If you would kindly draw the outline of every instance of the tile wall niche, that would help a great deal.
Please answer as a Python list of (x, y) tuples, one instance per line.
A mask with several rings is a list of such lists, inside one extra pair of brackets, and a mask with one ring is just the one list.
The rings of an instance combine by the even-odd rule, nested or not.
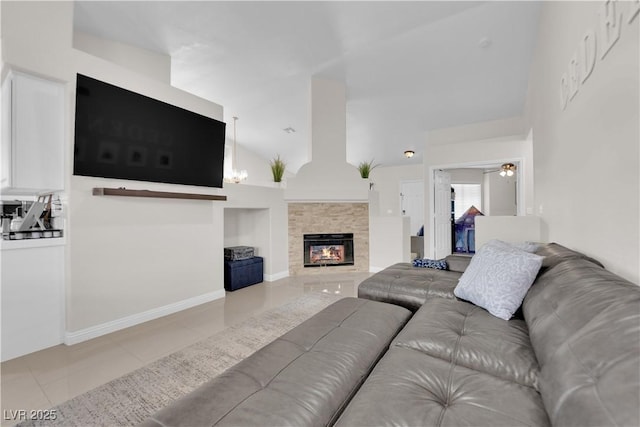
[[(346, 203), (289, 203), (288, 210), (289, 260), (289, 272), (291, 276), (345, 272), (369, 272), (369, 208), (368, 203)], [(303, 254), (303, 234), (320, 234), (336, 233), (354, 233), (354, 265), (323, 267), (304, 267)]]

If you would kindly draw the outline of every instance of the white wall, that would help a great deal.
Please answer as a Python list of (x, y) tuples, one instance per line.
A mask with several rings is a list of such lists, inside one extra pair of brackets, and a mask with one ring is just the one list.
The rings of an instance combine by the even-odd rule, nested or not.
[(369, 226), (370, 244), (369, 242), (370, 258), (370, 272), (377, 272), (396, 263), (403, 262), (411, 262), (410, 222), (408, 217), (399, 216), (391, 217), (378, 216), (376, 217), (370, 217)]
[[(620, 17), (620, 37), (603, 59), (603, 53), (608, 42), (601, 31), (600, 21), (604, 15), (604, 1), (592, 2), (544, 2), (540, 17), (540, 29), (530, 78), (526, 109), (529, 126), (533, 128), (536, 189), (535, 206), (547, 228), (544, 238), (591, 255), (604, 263), (607, 268), (636, 283), (640, 280), (639, 225), (639, 166), (640, 114), (639, 107), (640, 81), (639, 15), (629, 24), (632, 8), (638, 8), (638, 2), (615, 2)], [(578, 72), (578, 91), (563, 110), (561, 99), (561, 77), (570, 70), (569, 64), (573, 55), (578, 54), (578, 69), (592, 61), (583, 61), (581, 42), (590, 29), (595, 39), (595, 53), (587, 47), (588, 58), (595, 57), (592, 69), (584, 83), (580, 83), (585, 73)]]
[(310, 161), (299, 168), (295, 177), (288, 177), (285, 193), (285, 199), (292, 201), (305, 201), (309, 202), (324, 201), (334, 202), (339, 201), (358, 202), (369, 201), (369, 182), (361, 178), (358, 169), (346, 161), (346, 88), (342, 82), (312, 77), (310, 86), (311, 94), (310, 98), (311, 126), (310, 150), (311, 156)]
[(517, 194), (516, 190), (517, 186), (517, 174), (511, 177), (506, 176), (502, 177), (498, 172), (484, 174), (483, 195), (483, 213), (488, 216), (517, 215), (517, 203), (516, 198)]
[(170, 56), (161, 54), (147, 50), (134, 47), (118, 42), (102, 38), (89, 34), (81, 32), (75, 32), (73, 35), (73, 48), (86, 52), (86, 53), (100, 57), (110, 62), (124, 67), (167, 84), (171, 84), (171, 60)]
[(460, 168), (456, 169), (448, 169), (447, 171), (451, 176), (451, 184), (478, 184), (483, 185), (483, 169), (465, 168)]
[[(2, 37), (2, 31), (0, 31), (0, 85), (3, 81), (6, 73), (4, 61), (4, 57), (2, 54), (2, 44), (3, 46)], [(0, 27), (1, 29), (2, 21), (2, 7), (0, 4)], [(4, 135), (2, 133), (1, 124), (0, 124), (0, 135)], [(4, 171), (0, 170), (0, 176), (3, 176), (3, 172)], [(0, 162), (0, 168), (4, 167), (1, 165), (5, 162)], [(3, 121), (1, 120), (0, 119), (0, 123)]]
[(401, 182), (406, 181), (416, 181), (423, 180), (423, 165), (393, 166), (380, 166), (373, 169), (370, 175), (370, 181), (375, 184), (370, 194), (369, 208), (370, 216), (370, 272), (376, 272), (398, 262), (409, 262), (411, 257), (411, 237), (412, 233), (410, 217), (401, 215)]
[[(269, 237), (269, 209), (265, 208), (228, 208), (224, 210), (224, 247), (237, 246), (250, 246), (254, 248), (254, 255), (264, 257), (268, 251)], [(262, 271), (266, 277), (269, 275), (266, 271)]]
[[(429, 132), (425, 146), (425, 159), (424, 163), (425, 185), (425, 257), (434, 257), (433, 224), (433, 172), (437, 169), (465, 168), (465, 166), (486, 164), (491, 165), (499, 164), (509, 161), (520, 161), (521, 186), (524, 190), (521, 198), (524, 212), (529, 212), (533, 210), (533, 161), (530, 157), (530, 149), (531, 141), (527, 140), (524, 132), (514, 134), (521, 126), (523, 122), (519, 119), (508, 119)], [(477, 139), (481, 136), (489, 139)]]
[(253, 209), (245, 208), (226, 208), (224, 211), (224, 246), (253, 246), (255, 256), (263, 256), (265, 250), (261, 243), (266, 240), (263, 234), (268, 234), (268, 209), (261, 209), (257, 208)]
[[(75, 74), (79, 72), (220, 120), (224, 117), (222, 107), (172, 87), (156, 75), (148, 77), (140, 73), (146, 66), (157, 66), (157, 61), (140, 62), (144, 55), (139, 55), (133, 71), (101, 58), (95, 50), (101, 43), (86, 44), (85, 49), (93, 49), (92, 55), (72, 48), (72, 3), (58, 2), (30, 3), (10, 3), (2, 2), (3, 59), (12, 66), (68, 82), (66, 167), (68, 259), (66, 263), (67, 287), (67, 335), (76, 341), (161, 314), (163, 307), (184, 308), (184, 303), (195, 303), (224, 295), (222, 262), (225, 238), (257, 246), (260, 254), (265, 257), (265, 277), (272, 280), (288, 273), (287, 240), (287, 209), (282, 190), (242, 184), (225, 184), (224, 190), (72, 176), (73, 119), (75, 93)], [(227, 195), (228, 202), (212, 202), (91, 196), (91, 187), (121, 187), (167, 191), (202, 192)], [(272, 180), (267, 161), (245, 151), (239, 151), (239, 162), (245, 161), (253, 181), (265, 183)], [(251, 236), (246, 243), (243, 234), (236, 236), (224, 228), (225, 208), (240, 215), (233, 221)], [(135, 53), (135, 49), (105, 42), (109, 47), (108, 56), (128, 65), (126, 57)]]
[(123, 319), (197, 297), (199, 302), (224, 297), (222, 263), (215, 260), (222, 260), (223, 217), (220, 202), (192, 200), (174, 200), (126, 197), (93, 197), (90, 190), (96, 186), (142, 188), (165, 191), (176, 189), (169, 186), (72, 176), (69, 196), (67, 238), (70, 257), (67, 269), (67, 335), (73, 337), (70, 342), (81, 341), (84, 336), (90, 337), (111, 322), (123, 322), (122, 326), (131, 326)]
[[(222, 249), (223, 222), (222, 207), (219, 202), (189, 203), (173, 200), (150, 201), (133, 199), (95, 198), (88, 189), (94, 186), (136, 188), (175, 191), (177, 186), (117, 180), (108, 180), (74, 176), (69, 182), (69, 220), (68, 224), (69, 248), (67, 331), (73, 332), (169, 305), (180, 301), (203, 296), (207, 300), (224, 297), (222, 263)], [(79, 51), (73, 51), (73, 70), (205, 115), (222, 121), (222, 107)], [(179, 186), (179, 191), (222, 194), (222, 190), (197, 187)], [(104, 268), (104, 259), (114, 260), (118, 268)], [(72, 83), (69, 88), (72, 106), (75, 98), (75, 89)], [(112, 227), (105, 226), (104, 221), (109, 222), (111, 217), (115, 221)], [(69, 176), (73, 157), (68, 156)], [(104, 258), (105, 253), (111, 253), (112, 257)], [(68, 112), (73, 117), (73, 106)]]
[(80, 72), (219, 120), (223, 117), (222, 107), (100, 58), (72, 48), (73, 2), (2, 2), (2, 24), (3, 58), (7, 65), (67, 82), (66, 170), (67, 236), (66, 284), (67, 302), (67, 339), (74, 342), (130, 325), (187, 305), (222, 296), (223, 205), (219, 202), (163, 200), (91, 196), (91, 187), (114, 187), (145, 188), (153, 190), (225, 193), (221, 190), (82, 177), (72, 177), (73, 126), (75, 102), (75, 73)]
[(264, 270), (265, 280), (271, 281), (288, 276), (289, 267), (288, 254), (288, 207), (284, 200), (284, 189), (270, 188), (240, 184), (225, 184), (224, 190), (228, 200), (224, 204), (224, 246), (246, 245), (257, 247), (258, 255), (264, 257)]
[(503, 119), (469, 124), (450, 128), (435, 129), (428, 132), (428, 143), (434, 145), (448, 144), (472, 141), (491, 140), (507, 136), (518, 135), (523, 135), (525, 128), (525, 123), (521, 117), (512, 117)]
[(478, 216), (475, 220), (475, 238), (476, 250), (483, 246), (487, 242), (492, 239), (497, 239), (512, 243), (535, 242), (540, 242), (541, 236), (541, 221), (540, 217), (534, 216)]
[(377, 199), (378, 207), (375, 211), (370, 208), (370, 215), (393, 216), (397, 216), (401, 215), (401, 201), (400, 194), (402, 181), (423, 180), (423, 167), (419, 164), (414, 165), (398, 166), (381, 166), (374, 168), (370, 175), (370, 181), (374, 183), (373, 189), (377, 192)]
[[(282, 184), (278, 184), (273, 181), (273, 177), (270, 166), (271, 159), (266, 159), (247, 149), (237, 142), (237, 165), (236, 169), (248, 171), (248, 178), (242, 183), (248, 185), (279, 188), (284, 185), (288, 177), (295, 176), (289, 171), (285, 170)], [(225, 170), (232, 168), (231, 162), (233, 142), (232, 129), (233, 124), (231, 121), (227, 127), (227, 138), (226, 143), (228, 148), (225, 153)], [(286, 162), (286, 157), (281, 155), (281, 159)], [(238, 123), (238, 127), (241, 125)]]
[[(4, 58), (2, 54), (2, 33), (0, 30), (0, 76), (4, 76), (5, 75), (1, 72), (4, 67)], [(2, 22), (2, 7), (0, 7), (0, 26)]]

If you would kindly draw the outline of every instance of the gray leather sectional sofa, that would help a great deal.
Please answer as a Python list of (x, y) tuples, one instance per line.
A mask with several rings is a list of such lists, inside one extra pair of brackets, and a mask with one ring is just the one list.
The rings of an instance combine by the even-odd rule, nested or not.
[(399, 263), (391, 266), (377, 273), (362, 283), (358, 290), (358, 297), (378, 301), (390, 303), (402, 306), (415, 312), (428, 300), (434, 297), (452, 299), (456, 298), (453, 291), (463, 273), (470, 262), (472, 256), (462, 255), (451, 255), (446, 258), (449, 270), (443, 270), (413, 267), (411, 263)]
[[(410, 426), (561, 426), (640, 426), (640, 287), (609, 272), (595, 260), (556, 244), (545, 244), (537, 253), (545, 256), (544, 265), (522, 304), (523, 319), (500, 320), (474, 304), (456, 299), (452, 292), (462, 272), (418, 269), (402, 263), (374, 275), (361, 284), (358, 297), (340, 300), (218, 377), (144, 421), (145, 426), (259, 425), (264, 426), (366, 426), (387, 425)], [(466, 261), (452, 258), (449, 267), (463, 269)]]

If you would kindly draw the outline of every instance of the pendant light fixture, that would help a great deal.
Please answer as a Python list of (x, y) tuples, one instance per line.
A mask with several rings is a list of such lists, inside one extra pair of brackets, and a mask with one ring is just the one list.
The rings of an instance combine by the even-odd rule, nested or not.
[(238, 170), (237, 153), (237, 123), (238, 117), (234, 116), (233, 119), (233, 140), (232, 167), (231, 175), (229, 178), (230, 181), (236, 183), (240, 183), (248, 178), (248, 174), (246, 170)]

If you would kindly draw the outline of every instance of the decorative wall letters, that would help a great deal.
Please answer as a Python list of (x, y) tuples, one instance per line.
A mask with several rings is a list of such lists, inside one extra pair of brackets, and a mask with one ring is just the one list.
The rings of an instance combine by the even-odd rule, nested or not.
[[(604, 59), (620, 37), (623, 18), (623, 14), (619, 2), (615, 0), (605, 0), (598, 14), (599, 18), (599, 37), (596, 37), (596, 32), (592, 29), (588, 29), (581, 40), (577, 49), (570, 59), (567, 72), (563, 73), (560, 80), (560, 93), (562, 110), (565, 110), (569, 102), (574, 99), (580, 88), (594, 71), (598, 48), (600, 52), (600, 61)], [(624, 1), (628, 8), (628, 16), (627, 23), (631, 24), (640, 13), (640, 0)]]

